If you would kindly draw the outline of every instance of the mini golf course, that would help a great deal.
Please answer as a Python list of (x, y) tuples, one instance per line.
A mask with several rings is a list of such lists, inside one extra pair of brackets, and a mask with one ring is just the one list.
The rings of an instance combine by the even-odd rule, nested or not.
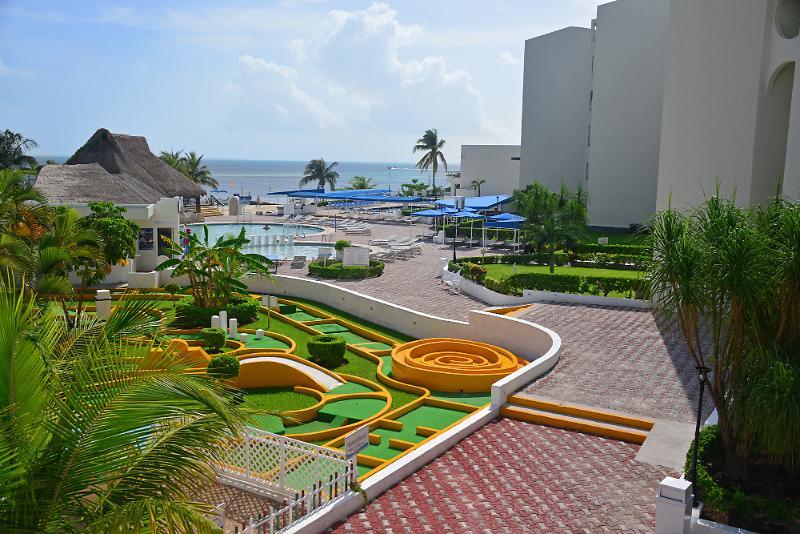
[[(365, 425), (369, 426), (369, 445), (358, 454), (359, 479), (365, 478), (457, 423), (490, 402), (490, 384), (522, 367), (525, 362), (504, 349), (483, 343), (458, 339), (433, 339), (417, 340), (325, 306), (298, 299), (278, 299), (278, 306), (271, 309), (263, 307), (256, 321), (240, 326), (238, 333), (248, 334), (243, 342), (239, 336), (229, 337), (223, 350), (240, 360), (240, 375), (230, 380), (231, 384), (244, 390), (244, 404), (250, 407), (283, 414), (284, 418), (267, 414), (256, 416), (253, 424), (261, 429), (337, 449), (343, 449), (345, 435)], [(326, 369), (310, 361), (305, 341), (318, 334), (331, 334), (343, 337), (347, 344), (346, 363), (334, 369)], [(166, 329), (171, 349), (178, 351), (195, 369), (205, 367), (213, 356), (206, 352), (197, 329)], [(168, 321), (168, 303), (159, 303)], [(158, 300), (171, 300), (160, 295)]]

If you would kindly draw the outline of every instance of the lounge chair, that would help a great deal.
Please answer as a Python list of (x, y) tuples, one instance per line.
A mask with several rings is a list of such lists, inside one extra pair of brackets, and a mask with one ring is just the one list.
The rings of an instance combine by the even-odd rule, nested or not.
[(442, 275), (441, 282), (445, 289), (456, 293), (460, 293), (460, 284), (461, 276), (457, 273), (452, 273), (448, 271), (443, 271)]
[(304, 255), (295, 255), (291, 263), (291, 268), (301, 268), (305, 266), (306, 260), (306, 256)]

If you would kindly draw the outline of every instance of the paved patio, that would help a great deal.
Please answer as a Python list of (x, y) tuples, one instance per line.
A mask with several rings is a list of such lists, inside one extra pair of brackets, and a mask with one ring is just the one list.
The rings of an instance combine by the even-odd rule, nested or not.
[[(654, 418), (690, 423), (695, 422), (699, 385), (694, 362), (687, 352), (681, 334), (676, 328), (659, 324), (651, 312), (602, 307), (552, 304), (536, 304), (519, 316), (552, 329), (561, 336), (563, 345), (560, 361), (551, 373), (527, 386), (524, 391), (535, 395), (631, 413)], [(712, 402), (706, 396), (705, 415), (711, 414)]]
[(331, 530), (336, 533), (501, 532), (515, 533), (520, 532), (650, 532), (654, 529), (655, 495), (659, 481), (670, 473), (668, 469), (637, 462), (634, 458), (639, 447), (632, 444), (501, 418), (476, 432), (447, 452), (370, 503), (364, 512), (355, 514)]

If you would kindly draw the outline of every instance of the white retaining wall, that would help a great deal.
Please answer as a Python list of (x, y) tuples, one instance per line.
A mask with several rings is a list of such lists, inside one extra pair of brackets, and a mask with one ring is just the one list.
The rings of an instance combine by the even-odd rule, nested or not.
[(459, 286), (460, 291), (476, 298), (492, 306), (510, 306), (537, 303), (557, 303), (604, 306), (638, 309), (648, 309), (652, 307), (651, 301), (647, 300), (566, 293), (530, 290), (523, 290), (523, 296), (506, 295), (488, 289), (484, 286), (461, 277)]

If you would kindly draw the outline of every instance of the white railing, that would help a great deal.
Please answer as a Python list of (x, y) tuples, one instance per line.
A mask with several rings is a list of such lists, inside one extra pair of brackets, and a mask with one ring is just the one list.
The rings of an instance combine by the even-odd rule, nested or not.
[(310, 492), (313, 488), (321, 486), (345, 473), (353, 475), (354, 471), (353, 459), (347, 459), (344, 452), (319, 446), (249, 427), (243, 436), (231, 442), (221, 461), (214, 466), (221, 483), (230, 485), (280, 501), (292, 497), (299, 492)]
[(251, 518), (247, 523), (226, 532), (232, 532), (244, 534), (271, 534), (281, 532), (309, 514), (324, 506), (333, 504), (337, 499), (342, 498), (352, 493), (349, 487), (355, 476), (355, 470), (332, 475), (328, 480), (320, 484), (314, 484), (309, 492), (304, 491), (298, 492), (291, 498), (284, 501), (283, 506), (271, 510), (261, 517)]

